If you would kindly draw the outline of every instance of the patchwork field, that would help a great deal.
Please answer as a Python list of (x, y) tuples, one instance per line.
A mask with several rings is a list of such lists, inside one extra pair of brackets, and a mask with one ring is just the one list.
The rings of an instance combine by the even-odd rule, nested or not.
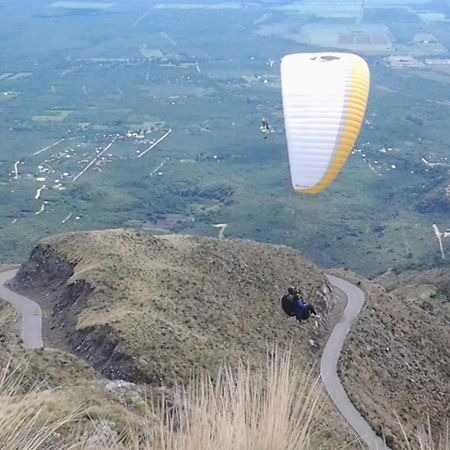
[[(296, 3), (274, 6), (227, 3), (194, 4), (176, 3), (150, 6), (142, 1), (131, 5), (61, 2), (23, 8), (20, 4), (8, 2), (0, 27), (5, 44), (0, 59), (0, 193), (1, 261), (20, 262), (39, 238), (60, 232), (121, 227), (132, 227), (160, 233), (173, 232), (218, 236), (217, 224), (226, 224), (225, 235), (293, 246), (322, 266), (346, 266), (365, 274), (375, 274), (389, 266), (402, 267), (444, 264), (432, 226), (435, 222), (443, 231), (449, 226), (450, 210), (447, 187), (450, 183), (445, 164), (449, 141), (447, 73), (441, 65), (425, 63), (430, 58), (446, 59), (450, 33), (444, 21), (431, 23), (417, 16), (423, 7), (414, 3), (403, 7), (362, 6), (361, 2), (347, 2), (338, 11), (328, 3)], [(279, 73), (280, 58), (289, 52), (349, 49), (365, 56), (371, 67), (373, 82), (366, 122), (352, 157), (333, 186), (318, 197), (297, 196), (291, 192), (283, 122)], [(384, 58), (415, 54), (414, 49), (423, 53), (413, 58), (417, 65), (390, 65)], [(268, 121), (273, 132), (265, 140), (259, 129), (262, 117)], [(440, 56), (428, 45), (439, 45)], [(446, 253), (450, 245), (444, 240)]]

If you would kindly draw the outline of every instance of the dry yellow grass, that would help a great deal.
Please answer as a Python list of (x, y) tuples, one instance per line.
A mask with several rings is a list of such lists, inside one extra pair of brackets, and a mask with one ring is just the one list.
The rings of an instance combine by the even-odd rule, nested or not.
[(48, 449), (59, 448), (50, 442), (55, 432), (65, 424), (74, 419), (74, 414), (65, 415), (63, 418), (51, 421), (44, 421), (42, 411), (43, 405), (36, 393), (40, 390), (38, 386), (33, 387), (24, 395), (17, 395), (22, 379), (23, 367), (19, 366), (11, 371), (8, 365), (3, 368), (0, 380), (0, 441), (2, 450), (13, 450), (20, 449), (27, 450)]
[(449, 422), (448, 421), (444, 429), (439, 435), (433, 434), (430, 420), (425, 426), (420, 427), (415, 433), (408, 433), (400, 422), (400, 426), (403, 434), (404, 442), (401, 450), (449, 450), (450, 448)]
[[(224, 450), (299, 450), (312, 448), (314, 436), (314, 426), (324, 400), (321, 388), (310, 372), (292, 364), (290, 352), (279, 354), (276, 350), (268, 359), (266, 370), (252, 371), (248, 365), (240, 364), (235, 371), (225, 368), (215, 382), (211, 382), (207, 373), (202, 373), (190, 386), (187, 390), (178, 389), (179, 400), (166, 423), (161, 423), (159, 430), (160, 447), (147, 447), (165, 450), (207, 450), (211, 449)], [(166, 411), (162, 408), (157, 416), (164, 416)]]
[(186, 450), (297, 450), (313, 448), (313, 441), (319, 439), (314, 434), (314, 423), (318, 416), (324, 398), (319, 385), (311, 372), (293, 364), (289, 352), (280, 353), (275, 349), (269, 357), (266, 368), (253, 369), (247, 364), (241, 363), (237, 369), (224, 368), (214, 382), (206, 371), (194, 378), (187, 388), (180, 386), (175, 389), (175, 395), (172, 399), (163, 398), (158, 405), (149, 411), (145, 425), (131, 427), (123, 436), (113, 435), (99, 421), (86, 432), (80, 431), (75, 436), (55, 438), (55, 432), (66, 424), (76, 422), (84, 412), (80, 410), (60, 419), (40, 424), (42, 409), (35, 397), (36, 389), (19, 398), (16, 393), (20, 381), (17, 370), (1, 380), (0, 395), (2, 400), (0, 410), (0, 441), (3, 449), (10, 450), (19, 448), (24, 450), (57, 448), (62, 449), (107, 449)]
[[(194, 377), (188, 387), (178, 386), (173, 397), (160, 399), (156, 406), (148, 409), (144, 423), (131, 425), (121, 434), (112, 433), (106, 421), (97, 420), (88, 425), (80, 419), (89, 413), (80, 407), (60, 418), (44, 419), (44, 405), (40, 399), (38, 385), (23, 396), (18, 394), (24, 367), (11, 368), (5, 367), (0, 378), (0, 442), (3, 450), (228, 450), (313, 450), (337, 448), (354, 448), (349, 445), (332, 447), (315, 425), (326, 400), (317, 379), (310, 370), (292, 363), (291, 352), (280, 352), (275, 348), (268, 355), (266, 368), (252, 369), (248, 363), (240, 363), (237, 368), (224, 367), (214, 382), (205, 370)], [(429, 425), (411, 435), (404, 431), (402, 450), (449, 450), (449, 427), (439, 436), (432, 436)], [(71, 432), (60, 432), (66, 428)]]

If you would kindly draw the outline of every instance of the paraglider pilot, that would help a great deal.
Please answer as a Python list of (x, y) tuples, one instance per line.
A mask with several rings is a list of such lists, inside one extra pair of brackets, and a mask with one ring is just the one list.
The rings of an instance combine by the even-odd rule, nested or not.
[(301, 291), (292, 286), (288, 288), (288, 293), (283, 296), (281, 300), (281, 305), (283, 310), (287, 315), (291, 317), (295, 316), (299, 322), (305, 321), (309, 318), (311, 314), (318, 315), (317, 314), (313, 306), (305, 300)]
[(264, 118), (262, 118), (260, 129), (263, 134), (265, 135), (264, 138), (265, 139), (267, 139), (267, 136), (270, 132), (270, 127), (266, 119)]

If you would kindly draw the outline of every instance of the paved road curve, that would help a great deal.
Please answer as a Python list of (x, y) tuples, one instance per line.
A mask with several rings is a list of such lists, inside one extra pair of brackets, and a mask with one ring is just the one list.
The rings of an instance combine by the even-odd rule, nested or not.
[(1, 272), (0, 273), (0, 298), (13, 305), (22, 315), (22, 329), (21, 333), (23, 342), (23, 346), (27, 349), (37, 349), (43, 347), (42, 334), (42, 311), (40, 307), (36, 302), (14, 292), (5, 287), (5, 282), (15, 276), (17, 269)]
[(321, 376), (324, 384), (331, 398), (340, 412), (355, 431), (371, 450), (390, 450), (383, 441), (376, 434), (370, 426), (360, 414), (351, 402), (344, 390), (337, 373), (337, 367), (338, 361), (343, 345), (345, 339), (353, 322), (360, 312), (365, 300), (363, 291), (351, 283), (339, 278), (327, 274), (328, 279), (333, 286), (343, 291), (348, 299), (347, 305), (341, 318), (333, 330), (323, 352), (320, 366)]

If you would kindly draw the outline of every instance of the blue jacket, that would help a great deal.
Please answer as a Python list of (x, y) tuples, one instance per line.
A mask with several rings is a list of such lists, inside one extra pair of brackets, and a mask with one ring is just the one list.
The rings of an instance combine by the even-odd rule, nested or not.
[(311, 313), (316, 315), (316, 312), (314, 308), (308, 303), (304, 300), (303, 299), (299, 299), (296, 303), (296, 314), (297, 318), (299, 318), (303, 320), (308, 319)]

